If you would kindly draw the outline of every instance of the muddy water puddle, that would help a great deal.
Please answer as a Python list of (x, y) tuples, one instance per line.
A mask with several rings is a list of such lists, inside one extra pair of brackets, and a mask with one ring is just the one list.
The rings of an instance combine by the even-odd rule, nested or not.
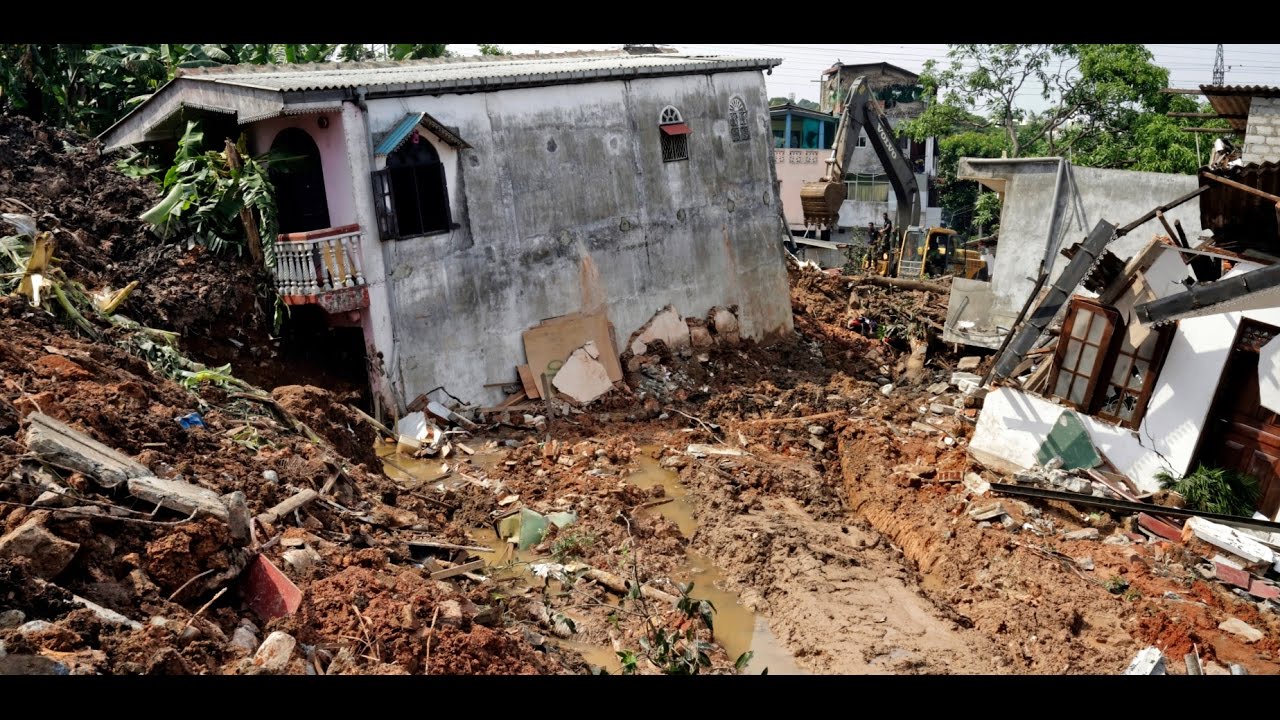
[[(767, 668), (770, 674), (806, 674), (771, 632), (767, 622), (742, 605), (738, 595), (723, 589), (725, 582), (724, 574), (709, 557), (687, 550), (685, 565), (675, 572), (674, 581), (695, 583), (690, 596), (711, 601), (714, 607), (714, 637), (724, 648), (730, 658), (736, 658), (748, 651), (754, 653), (744, 672), (757, 674)], [(637, 468), (626, 480), (643, 488), (662, 486), (667, 497), (675, 498), (670, 502), (645, 509), (640, 512), (659, 513), (676, 524), (685, 538), (692, 538), (698, 527), (693, 505), (685, 488), (674, 471), (662, 467), (652, 455), (659, 448), (648, 446), (635, 456)]]
[[(732, 659), (750, 650), (754, 654), (743, 673), (758, 674), (767, 668), (769, 674), (809, 674), (796, 664), (793, 657), (774, 636), (766, 620), (743, 606), (737, 594), (724, 590), (725, 576), (710, 558), (688, 550), (685, 563), (672, 575), (674, 581), (695, 583), (691, 594), (694, 598), (709, 600), (715, 607), (713, 635)], [(650, 455), (660, 448), (648, 446), (635, 456), (636, 469), (626, 481), (643, 488), (662, 487), (670, 502), (644, 509), (640, 513), (658, 513), (675, 523), (686, 538), (692, 538), (698, 527), (695, 511), (687, 489), (680, 483), (677, 473), (660, 466), (659, 461)], [(530, 565), (553, 560), (532, 550), (519, 551), (498, 537), (491, 526), (471, 528), (468, 534), (471, 542), (490, 550), (476, 553), (490, 567), (486, 573), (495, 580), (515, 583), (519, 586), (541, 585), (544, 581), (531, 575)], [(378, 446), (378, 453), (384, 460), (386, 474), (394, 480), (425, 485), (445, 479), (450, 473), (443, 466), (453, 467), (458, 458), (433, 458), (417, 459), (397, 453), (394, 443)], [(615, 651), (610, 646), (556, 638), (546, 638), (559, 647), (578, 651), (588, 663), (616, 672), (620, 668)], [(480, 468), (493, 469), (503, 460), (504, 449), (479, 450), (467, 459)]]

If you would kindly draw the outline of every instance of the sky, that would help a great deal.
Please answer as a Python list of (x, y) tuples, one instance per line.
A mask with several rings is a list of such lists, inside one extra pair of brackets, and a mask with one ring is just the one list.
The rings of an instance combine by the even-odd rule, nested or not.
[[(817, 84), (820, 74), (838, 59), (847, 64), (884, 61), (918, 73), (929, 58), (945, 62), (947, 46), (942, 44), (832, 44), (814, 45), (792, 44), (706, 44), (669, 44), (679, 50), (690, 53), (782, 58), (783, 62), (766, 79), (771, 97), (786, 96), (794, 92), (797, 99), (818, 100)], [(1257, 85), (1280, 86), (1280, 44), (1224, 44), (1224, 59), (1226, 67), (1225, 81), (1226, 85)], [(1192, 88), (1211, 83), (1217, 44), (1147, 44), (1158, 64), (1170, 70), (1170, 87)], [(617, 44), (498, 44), (503, 48), (516, 53), (557, 52), (618, 48)], [(477, 45), (450, 45), (450, 50), (461, 55), (477, 54)], [(1028, 109), (1038, 110), (1038, 91), (1029, 88), (1025, 98)]]

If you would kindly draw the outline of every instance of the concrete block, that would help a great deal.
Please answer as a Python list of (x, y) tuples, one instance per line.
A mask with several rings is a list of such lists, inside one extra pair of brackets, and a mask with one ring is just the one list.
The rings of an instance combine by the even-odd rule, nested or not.
[(673, 306), (669, 305), (658, 312), (643, 326), (630, 346), (633, 354), (638, 355), (644, 354), (647, 350), (648, 344), (654, 340), (662, 340), (672, 351), (690, 346), (690, 335), (688, 326)]
[(297, 643), (296, 639), (287, 633), (275, 631), (267, 637), (254, 655), (253, 664), (269, 672), (280, 672), (286, 669), (296, 647)]
[(71, 561), (79, 548), (79, 544), (59, 538), (41, 526), (42, 517), (32, 517), (11, 532), (0, 538), (0, 558), (27, 558), (32, 569), (40, 578), (51, 579), (63, 571)]
[(214, 517), (225, 522), (229, 521), (230, 512), (227, 506), (216, 492), (187, 482), (153, 477), (132, 478), (128, 482), (128, 489), (131, 495), (181, 513)]
[(1240, 637), (1247, 643), (1252, 643), (1256, 642), (1264, 637), (1264, 633), (1251, 626), (1239, 619), (1233, 617), (1219, 624), (1218, 629), (1231, 633)]
[(711, 310), (711, 319), (712, 325), (718, 335), (727, 342), (736, 343), (740, 338), (740, 326), (736, 316), (726, 308), (718, 307)]
[(696, 348), (705, 348), (713, 346), (714, 342), (709, 330), (706, 327), (700, 326), (691, 326), (689, 329), (691, 345)]
[(979, 366), (981, 362), (981, 358), (977, 356), (967, 356), (961, 358), (957, 364), (957, 370), (969, 372), (976, 370)]

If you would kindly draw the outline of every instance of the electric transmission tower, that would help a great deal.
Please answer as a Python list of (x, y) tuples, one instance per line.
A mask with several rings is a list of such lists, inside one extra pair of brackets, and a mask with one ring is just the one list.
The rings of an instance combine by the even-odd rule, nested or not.
[(1216, 87), (1224, 85), (1225, 75), (1223, 44), (1217, 44), (1216, 57), (1213, 72), (1213, 83)]

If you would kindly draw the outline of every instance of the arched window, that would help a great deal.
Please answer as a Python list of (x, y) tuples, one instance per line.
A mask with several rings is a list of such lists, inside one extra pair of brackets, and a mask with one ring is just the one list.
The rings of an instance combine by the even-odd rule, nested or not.
[(731, 139), (735, 142), (745, 141), (749, 139), (748, 118), (747, 109), (743, 100), (738, 97), (732, 97), (729, 103), (729, 122)]
[(383, 239), (399, 239), (448, 231), (452, 226), (445, 169), (435, 149), (429, 141), (415, 130), (402, 146), (387, 155), (386, 169), (375, 173), (375, 200), (379, 216), (380, 234)]
[(659, 121), (660, 137), (663, 161), (668, 162), (687, 160), (689, 156), (688, 151), (688, 137), (690, 130), (677, 109), (672, 106), (666, 106), (661, 111)]
[(281, 131), (272, 142), (271, 151), (281, 158), (271, 165), (269, 174), (276, 192), (278, 224), (281, 231), (287, 233), (304, 232), (328, 228), (330, 223), (320, 151), (311, 136), (302, 128), (292, 127)]

